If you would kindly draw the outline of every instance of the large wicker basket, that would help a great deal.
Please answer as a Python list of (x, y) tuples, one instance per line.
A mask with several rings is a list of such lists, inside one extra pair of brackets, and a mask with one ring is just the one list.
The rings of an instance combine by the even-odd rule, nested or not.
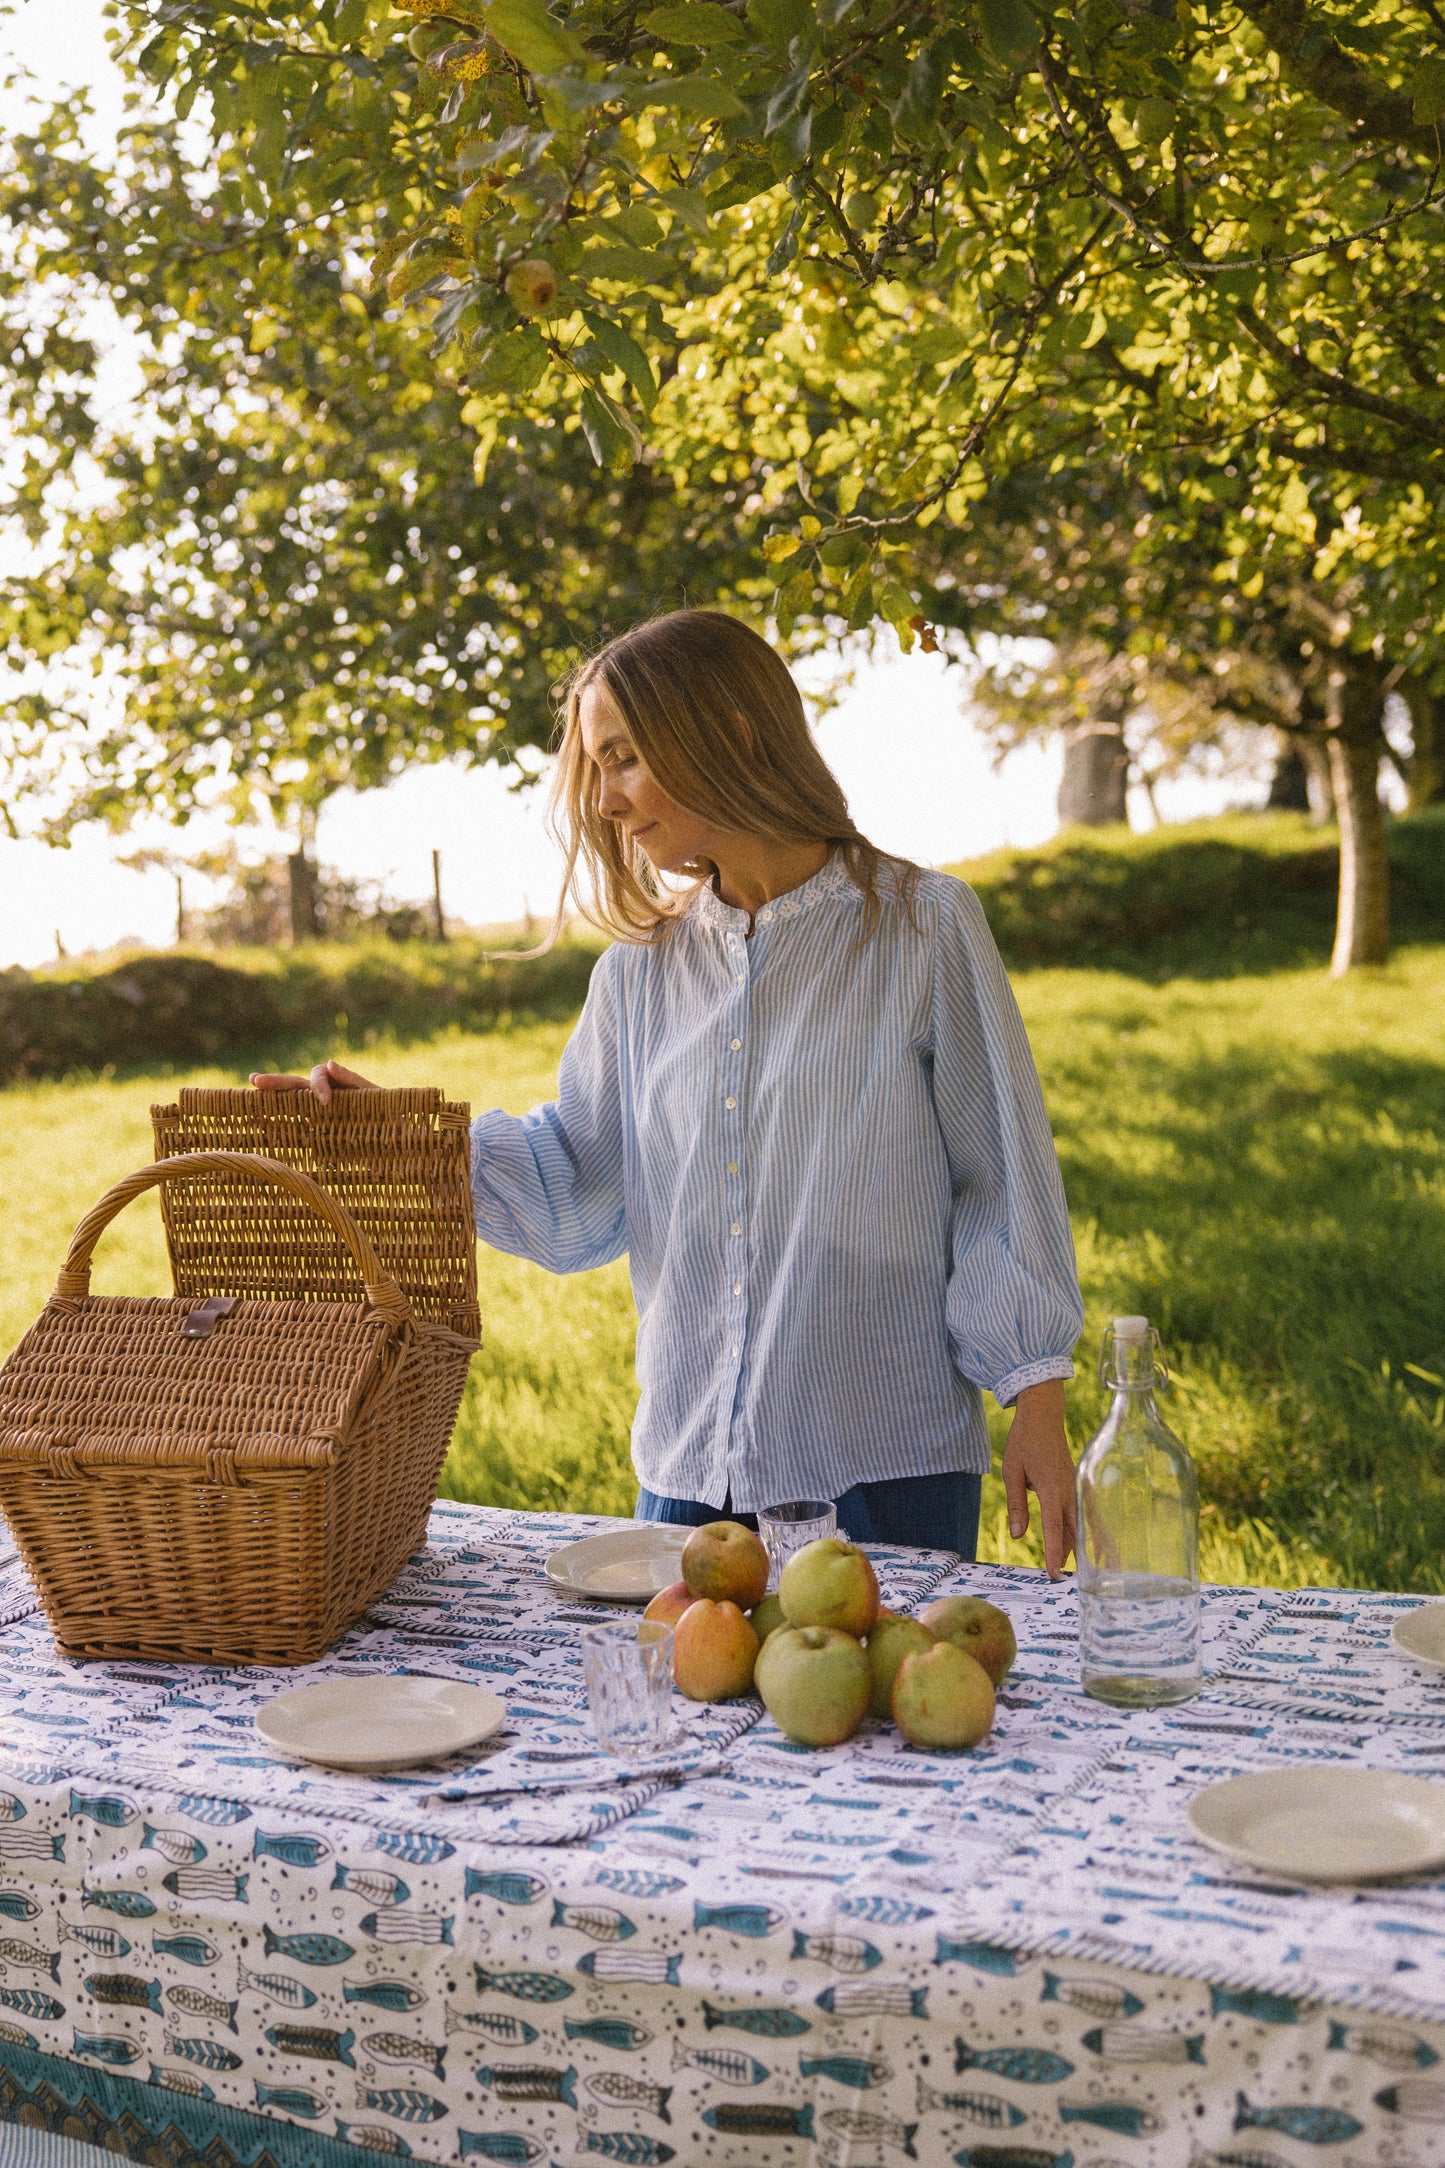
[[(61, 1648), (70, 1656), (289, 1665), (316, 1659), (386, 1586), (421, 1541), (476, 1340), (475, 1263), (465, 1171), (466, 1109), (444, 1108), (437, 1093), (348, 1094), (328, 1110), (294, 1095), (258, 1109), (258, 1094), (186, 1093), (178, 1108), (155, 1110), (158, 1140), (174, 1154), (116, 1184), (80, 1223), (49, 1303), (0, 1372), (0, 1497)], [(101, 1297), (89, 1293), (90, 1260), (100, 1233), (127, 1203), (160, 1186), (177, 1289), (174, 1298)], [(273, 1153), (197, 1149), (198, 1134), (250, 1121), (291, 1159), (332, 1160), (337, 1189), (351, 1190), (385, 1245), (311, 1173)]]

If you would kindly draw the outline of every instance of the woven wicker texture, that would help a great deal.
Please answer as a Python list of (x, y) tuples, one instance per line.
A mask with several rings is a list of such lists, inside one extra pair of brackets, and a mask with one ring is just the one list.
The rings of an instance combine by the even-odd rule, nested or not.
[[(448, 1103), (436, 1089), (342, 1092), (324, 1107), (310, 1091), (277, 1094), (237, 1089), (183, 1090), (176, 1105), (152, 1107), (156, 1159), (215, 1150), (257, 1153), (302, 1169), (314, 1177), (363, 1230), (418, 1317), (433, 1319), (470, 1338), (479, 1335), (475, 1234), (470, 1188), (467, 1105)], [(176, 1292), (356, 1301), (363, 1292), (357, 1268), (339, 1236), (300, 1204), (225, 1176), (163, 1192), (163, 1208)]]
[[(270, 1664), (311, 1662), (382, 1591), (421, 1542), (476, 1339), (413, 1312), (363, 1228), (307, 1173), (273, 1159), (233, 1152), (190, 1152), (138, 1171), (114, 1187), (81, 1222), (47, 1307), (0, 1372), (0, 1496), (61, 1648), (72, 1656)], [(153, 1186), (170, 1198), (193, 1187), (211, 1200), (211, 1240), (225, 1199), (246, 1196), (242, 1250), (247, 1274), (264, 1275), (266, 1199), (275, 1197), (290, 1229), (301, 1214), (323, 1232), (311, 1244), (362, 1300), (238, 1298), (197, 1338), (186, 1323), (229, 1287), (203, 1287), (173, 1298), (94, 1297), (89, 1292), (90, 1258), (101, 1232), (123, 1207)]]

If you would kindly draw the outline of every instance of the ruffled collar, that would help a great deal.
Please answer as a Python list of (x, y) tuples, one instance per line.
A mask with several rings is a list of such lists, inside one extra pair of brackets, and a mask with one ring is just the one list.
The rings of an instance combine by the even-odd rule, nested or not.
[[(822, 903), (849, 897), (861, 903), (861, 893), (849, 873), (841, 851), (836, 850), (819, 872), (804, 883), (760, 908), (755, 917), (755, 926), (760, 927), (802, 915)], [(724, 902), (709, 884), (698, 890), (691, 914), (697, 923), (727, 931), (746, 926), (747, 912)]]

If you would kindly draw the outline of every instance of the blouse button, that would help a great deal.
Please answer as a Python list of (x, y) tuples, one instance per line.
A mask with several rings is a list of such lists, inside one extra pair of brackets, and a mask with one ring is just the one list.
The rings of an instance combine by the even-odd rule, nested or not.
[(725, 1107), (730, 1111), (735, 1110), (738, 1103), (735, 1096), (728, 1096), (725, 1100)]
[(740, 1038), (735, 1037), (729, 1042), (731, 1050), (736, 1051), (741, 1050), (742, 1042)]

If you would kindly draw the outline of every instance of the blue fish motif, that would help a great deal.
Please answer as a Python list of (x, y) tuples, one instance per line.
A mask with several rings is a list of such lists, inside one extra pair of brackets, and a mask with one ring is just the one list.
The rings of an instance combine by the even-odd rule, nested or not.
[(932, 1908), (916, 1905), (906, 1900), (890, 1896), (873, 1895), (845, 1897), (837, 1905), (838, 1914), (883, 1925), (901, 1925), (935, 1916)]
[(1344, 2111), (1314, 2104), (1291, 2104), (1268, 2108), (1255, 2108), (1242, 2091), (1237, 2093), (1233, 2128), (1236, 2133), (1246, 2129), (1265, 2129), (1304, 2143), (1327, 2145), (1340, 2143), (1360, 2135), (1364, 2125)]
[[(475, 2074), (480, 2085), (495, 2091), (499, 2101), (509, 2104), (528, 2102), (558, 2102), (576, 2111), (575, 2083), (578, 2074), (573, 2066), (563, 2070), (552, 2066), (511, 2064), (494, 2066), (484, 2065), (477, 2068)], [(630, 2085), (641, 2081), (622, 2080)]]
[(373, 2151), (377, 2151), (403, 2158), (412, 2158), (411, 2149), (398, 2134), (379, 2126), (354, 2125), (339, 2120), (336, 2127), (338, 2137), (347, 2142)]
[(593, 1885), (609, 1888), (623, 1895), (648, 1899), (674, 1892), (685, 1887), (683, 1879), (651, 1870), (611, 1867), (601, 1867), (591, 1876)]
[(4, 1890), (0, 1892), (0, 1914), (16, 1920), (27, 1920), (37, 1917), (40, 1907), (22, 1891)]
[(581, 2143), (580, 2149), (623, 2164), (625, 2168), (657, 2168), (674, 2157), (675, 2148), (646, 2136), (623, 2131), (588, 2130), (580, 2133)]
[(524, 2164), (541, 2160), (546, 2148), (522, 2132), (501, 2132), (475, 2133), (462, 2130), (458, 2132), (460, 2156), (475, 2154), (489, 2160), (510, 2164)]
[(798, 2107), (762, 2103), (728, 2102), (703, 2111), (702, 2120), (712, 2128), (724, 2134), (766, 2137), (814, 2137), (811, 2103)]
[(599, 1941), (618, 1942), (628, 1939), (637, 1932), (634, 1922), (614, 1906), (569, 1904), (554, 1899), (551, 1926), (571, 1928)]
[(799, 2072), (801, 2076), (819, 2075), (856, 2090), (862, 2090), (886, 2083), (892, 2074), (891, 2066), (881, 2060), (842, 2056), (811, 2059), (799, 2058)]
[(653, 2035), (644, 2028), (624, 2019), (600, 2018), (584, 2022), (565, 2021), (564, 2029), (567, 2038), (584, 2039), (596, 2044), (628, 2052), (634, 2051), (649, 2043)]
[(275, 2106), (287, 2113), (314, 2120), (326, 2112), (326, 2103), (306, 2088), (268, 2085), (253, 2081), (258, 2106)]
[(1394, 2027), (1367, 2019), (1355, 2025), (1329, 2021), (1328, 2049), (1355, 2053), (1400, 2069), (1429, 2068), (1439, 2061), (1439, 2055), (1423, 2039)]
[(575, 1992), (572, 1984), (552, 1974), (529, 1970), (519, 1970), (493, 1973), (478, 1964), (473, 1967), (477, 1991), (481, 1993), (492, 1991), (535, 2002), (553, 2002), (568, 1998)]
[(1210, 1988), (1211, 2014), (1235, 2013), (1271, 2025), (1297, 2025), (1300, 2021), (1299, 2005), (1294, 1999), (1267, 1991), (1250, 1989), (1235, 1990), (1216, 1986)]
[(1090, 2123), (1121, 2137), (1141, 2137), (1158, 2131), (1161, 2127), (1161, 2117), (1133, 2102), (1109, 2101), (1073, 2103), (1058, 2102), (1058, 2111), (1061, 2121)]
[(759, 1904), (706, 1905), (700, 1902), (694, 1902), (694, 1929), (716, 1927), (737, 1936), (758, 1939), (768, 1936), (783, 1924), (784, 1915), (773, 1907)]
[(65, 2014), (65, 2004), (41, 1990), (28, 1988), (0, 1988), (0, 2004), (33, 2018), (56, 2019)]
[(286, 1832), (269, 1833), (259, 1829), (254, 1834), (252, 1853), (253, 1858), (273, 1857), (291, 1866), (313, 1868), (331, 1855), (331, 1845), (321, 1836)]
[(370, 1902), (391, 1905), (403, 1905), (411, 1894), (409, 1884), (388, 1870), (351, 1868), (338, 1863), (331, 1884), (332, 1890), (347, 1890), (361, 1895)]
[(464, 1894), (466, 1898), (481, 1894), (511, 1905), (527, 1905), (537, 1901), (548, 1892), (548, 1884), (540, 1877), (522, 1872), (502, 1871), (490, 1872), (467, 1868), (464, 1872)]
[(426, 1833), (382, 1831), (373, 1833), (371, 1840), (374, 1848), (399, 1859), (405, 1864), (422, 1865), (440, 1864), (453, 1856), (456, 1847), (446, 1840)]
[(235, 1824), (251, 1818), (250, 1808), (236, 1801), (211, 1795), (185, 1795), (179, 1801), (179, 1810), (186, 1818), (208, 1826), (217, 1827)]
[(251, 1989), (258, 1991), (269, 1999), (295, 2009), (310, 2007), (317, 2002), (317, 1995), (310, 1989), (289, 1976), (280, 1974), (254, 1974), (238, 1963), (238, 1985), (242, 1990)]
[[(961, 1962), (977, 1970), (1003, 1977), (1015, 1977), (1018, 1971), (1018, 1960), (1015, 1951), (981, 1940), (960, 1941), (937, 1935), (935, 1963), (941, 1965), (953, 1962)], [(1046, 1989), (1043, 1999), (1049, 1999)]]
[(136, 1817), (137, 1810), (129, 1801), (118, 1795), (86, 1795), (72, 1789), (70, 1793), (69, 1816), (73, 1819), (88, 1819), (106, 1827), (121, 1828)]
[(241, 2057), (230, 2050), (208, 2039), (196, 2037), (178, 2037), (168, 2036), (165, 2041), (166, 2051), (212, 2071), (232, 2070), (241, 2067)]
[(816, 2005), (831, 2014), (848, 2015), (900, 2014), (919, 2019), (927, 2019), (927, 1989), (909, 1989), (901, 1983), (885, 1983), (872, 1993), (870, 1983), (852, 1983), (840, 1989), (829, 1987), (814, 1998)]
[(279, 2025), (266, 2029), (265, 2038), (283, 2054), (339, 2063), (349, 2068), (355, 2069), (355, 2063), (350, 2050), (355, 2045), (354, 2035), (349, 2029), (341, 2033), (326, 2027)]
[(17, 1939), (0, 1938), (0, 1961), (48, 1971), (55, 1982), (59, 1984), (60, 1953), (42, 1951)]
[(175, 1865), (194, 1865), (208, 1857), (208, 1848), (202, 1840), (185, 1832), (158, 1829), (143, 1821), (142, 1849), (156, 1849)]
[(1071, 2150), (1056, 2154), (1045, 2149), (1033, 2147), (984, 2145), (964, 2147), (952, 2156), (959, 2168), (1074, 2168), (1074, 2156)]
[(151, 2064), (150, 2069), (150, 2080), (152, 2084), (194, 2099), (213, 2102), (215, 2098), (214, 2090), (189, 2071), (178, 2071)]
[(26, 1817), (28, 1810), (17, 1796), (7, 1791), (0, 1791), (0, 1818), (17, 1821)]
[(163, 1877), (163, 1886), (173, 1895), (189, 1901), (198, 1899), (241, 1904), (247, 1901), (248, 1876), (205, 1867), (176, 1868)]
[(955, 2069), (959, 2074), (972, 2069), (1024, 2083), (1051, 2084), (1060, 2082), (1072, 2074), (1074, 2066), (1064, 2058), (1049, 2050), (1030, 2047), (1003, 2047), (979, 2050), (972, 2049), (959, 2037), (954, 2042)]
[(721, 2010), (704, 2000), (702, 2004), (705, 2028), (709, 2031), (719, 2027), (734, 2028), (759, 2037), (772, 2038), (793, 2037), (812, 2030), (810, 2021), (791, 2008), (772, 2006), (747, 2006), (732, 2010)]
[(1140, 1998), (1114, 1982), (1086, 1979), (1065, 1979), (1045, 1969), (1040, 2001), (1061, 2001), (1081, 2008), (1088, 2014), (1101, 2019), (1113, 2019), (1135, 2016), (1146, 2007)]
[(221, 1953), (215, 1945), (199, 1935), (185, 1933), (167, 1937), (153, 1933), (152, 1944), (155, 1953), (171, 1956), (193, 1967), (209, 1967), (218, 1961)]
[(157, 1909), (154, 1903), (140, 1892), (127, 1890), (96, 1890), (83, 1887), (81, 1895), (82, 1905), (102, 1908), (126, 1919), (137, 1920), (153, 1917)]
[(404, 2121), (416, 2123), (439, 2119), (447, 2116), (448, 2110), (444, 2103), (418, 2088), (406, 2087), (365, 2089), (359, 2094), (358, 2104)]
[(332, 1935), (317, 1931), (309, 1931), (283, 1936), (277, 1936), (269, 1926), (263, 1926), (264, 1953), (267, 1957), (278, 1954), (315, 1967), (328, 1967), (343, 1963), (356, 1954), (353, 1946)]
[(142, 2050), (120, 2035), (87, 2034), (75, 2029), (73, 2033), (74, 2053), (91, 2057), (116, 2067), (128, 2065), (138, 2059)]
[(85, 1991), (94, 2001), (149, 2009), (153, 2014), (162, 2015), (160, 1996), (160, 1983), (125, 1974), (87, 1976), (83, 1983)]
[(424, 1909), (415, 1909), (410, 1913), (367, 1913), (359, 1922), (359, 1930), (370, 1939), (396, 1943), (452, 1945), (453, 1916), (442, 1916)]
[(394, 1980), (382, 1980), (357, 1984), (343, 1984), (343, 1998), (350, 2002), (364, 2002), (392, 2012), (410, 2011), (421, 2006), (428, 2000), (425, 1993), (406, 1982)]

